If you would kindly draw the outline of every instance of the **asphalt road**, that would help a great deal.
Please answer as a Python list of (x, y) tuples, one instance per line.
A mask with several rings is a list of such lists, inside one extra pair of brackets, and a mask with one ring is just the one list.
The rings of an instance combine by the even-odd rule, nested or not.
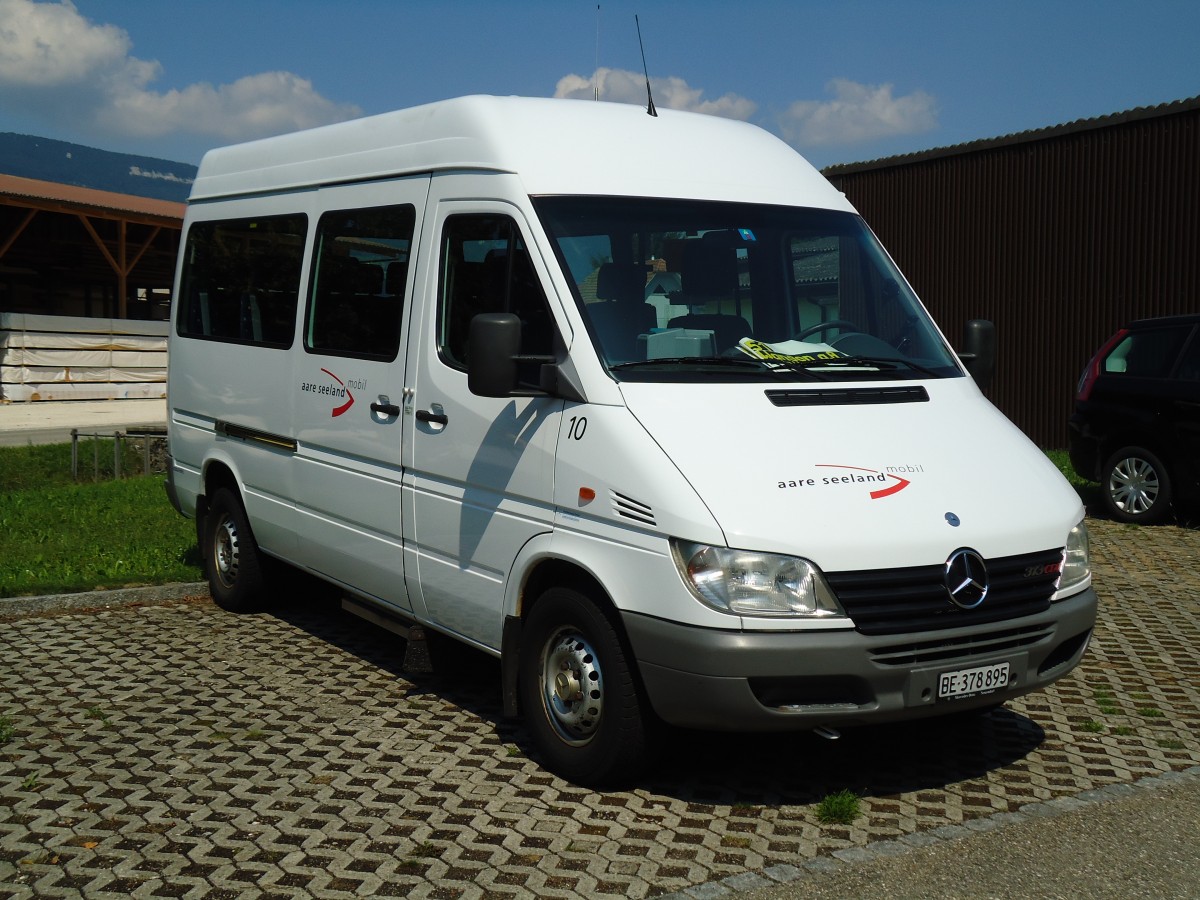
[(826, 871), (805, 871), (790, 882), (744, 893), (741, 900), (843, 900), (850, 897), (859, 900), (935, 900), (955, 898), (1090, 898), (1108, 900), (1123, 898), (1200, 898), (1200, 772), (1192, 770), (1175, 778), (1154, 778), (1081, 804), (1075, 809), (1032, 809), (985, 832), (974, 832), (924, 847), (891, 847), (868, 858), (831, 867)]

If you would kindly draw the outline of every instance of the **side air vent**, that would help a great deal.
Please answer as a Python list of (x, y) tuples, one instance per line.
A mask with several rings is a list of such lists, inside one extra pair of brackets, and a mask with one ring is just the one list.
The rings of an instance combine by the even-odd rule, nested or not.
[(896, 386), (879, 388), (821, 388), (801, 390), (769, 390), (765, 392), (768, 399), (778, 407), (840, 405), (873, 405), (930, 401), (924, 386)]
[(645, 525), (656, 526), (656, 521), (651, 507), (612, 490), (611, 495), (612, 507), (615, 514), (619, 516)]

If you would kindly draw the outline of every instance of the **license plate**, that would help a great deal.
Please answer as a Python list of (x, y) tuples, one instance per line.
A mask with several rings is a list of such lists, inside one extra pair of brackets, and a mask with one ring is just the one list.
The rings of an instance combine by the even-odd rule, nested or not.
[(945, 672), (939, 676), (938, 689), (938, 699), (952, 699), (988, 693), (1007, 686), (1009, 679), (1010, 663), (1004, 662), (986, 666)]

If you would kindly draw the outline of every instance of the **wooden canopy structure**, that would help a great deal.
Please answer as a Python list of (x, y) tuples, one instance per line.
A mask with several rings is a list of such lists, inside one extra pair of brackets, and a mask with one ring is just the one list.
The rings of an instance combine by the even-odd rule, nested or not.
[(0, 174), (0, 312), (152, 319), (166, 318), (185, 204)]

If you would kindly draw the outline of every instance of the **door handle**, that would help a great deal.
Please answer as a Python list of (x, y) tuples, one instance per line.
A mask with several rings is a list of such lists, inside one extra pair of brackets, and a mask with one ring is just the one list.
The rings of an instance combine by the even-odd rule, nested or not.
[(401, 408), (395, 404), (389, 403), (371, 402), (370, 407), (371, 411), (389, 416), (399, 416), (401, 412)]
[(435, 413), (428, 410), (421, 409), (416, 411), (415, 416), (418, 421), (423, 423), (436, 424), (444, 426), (448, 424), (448, 416), (443, 413)]

